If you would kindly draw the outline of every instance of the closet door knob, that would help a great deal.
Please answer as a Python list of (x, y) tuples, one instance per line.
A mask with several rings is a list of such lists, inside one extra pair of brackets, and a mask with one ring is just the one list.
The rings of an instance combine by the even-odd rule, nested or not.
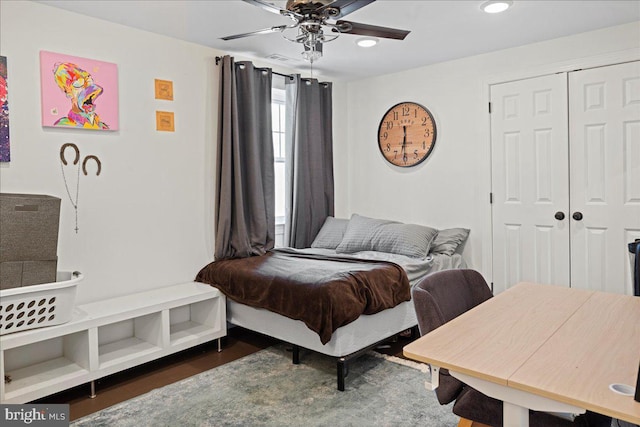
[(556, 220), (563, 220), (565, 218), (565, 214), (563, 212), (559, 211), (557, 212), (556, 212), (554, 216)]
[(579, 221), (581, 221), (583, 218), (583, 214), (580, 212), (574, 212), (572, 216), (574, 220)]

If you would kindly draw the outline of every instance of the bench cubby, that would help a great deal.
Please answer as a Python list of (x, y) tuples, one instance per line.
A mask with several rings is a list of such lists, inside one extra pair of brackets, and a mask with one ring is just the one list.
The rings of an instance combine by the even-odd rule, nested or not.
[(25, 403), (84, 383), (88, 383), (100, 378), (215, 339), (219, 340), (226, 335), (226, 308), (225, 297), (217, 289), (201, 283), (189, 282), (87, 304), (75, 307), (71, 321), (63, 324), (0, 336), (0, 373), (11, 380), (0, 383), (0, 402), (5, 403)]

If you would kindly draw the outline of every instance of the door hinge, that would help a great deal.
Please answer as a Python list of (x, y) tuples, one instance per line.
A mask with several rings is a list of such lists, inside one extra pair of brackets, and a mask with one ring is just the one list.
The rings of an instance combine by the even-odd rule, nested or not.
[(490, 101), (488, 104), (488, 109), (490, 115), (492, 112), (492, 106)]
[(489, 196), (490, 204), (493, 204), (493, 193), (491, 192), (490, 191)]

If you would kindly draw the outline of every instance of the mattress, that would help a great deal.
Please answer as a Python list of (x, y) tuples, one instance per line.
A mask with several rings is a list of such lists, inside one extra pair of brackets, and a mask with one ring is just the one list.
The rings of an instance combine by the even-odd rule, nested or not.
[[(240, 326), (310, 350), (335, 357), (347, 356), (391, 336), (417, 325), (417, 320), (412, 301), (404, 302), (394, 307), (372, 315), (362, 315), (354, 321), (337, 329), (333, 334), (331, 340), (323, 345), (316, 333), (312, 331), (301, 321), (288, 318), (264, 309), (255, 308), (227, 299), (227, 321), (233, 325)], [(426, 274), (444, 269), (465, 268), (466, 264), (460, 254), (450, 256), (442, 254), (431, 254), (423, 260), (396, 255), (376, 252), (370, 253), (361, 252), (356, 256), (395, 262), (405, 268), (412, 287)], [(323, 249), (313, 251), (335, 256), (335, 251)], [(302, 252), (312, 251), (308, 249), (301, 249)]]

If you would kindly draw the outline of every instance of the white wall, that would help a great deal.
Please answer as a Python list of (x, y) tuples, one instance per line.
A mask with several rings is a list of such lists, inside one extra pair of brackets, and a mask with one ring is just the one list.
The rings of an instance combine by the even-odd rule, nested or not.
[[(349, 155), (347, 212), (430, 225), (440, 228), (462, 226), (472, 229), (465, 251), (469, 264), (490, 277), (490, 159), (488, 100), (488, 83), (552, 72), (571, 70), (573, 64), (594, 64), (604, 57), (621, 55), (640, 57), (640, 22), (584, 34), (434, 65), (348, 84), (348, 127)], [(413, 168), (404, 169), (391, 166), (384, 160), (377, 147), (377, 129), (383, 114), (393, 105), (402, 101), (413, 101), (423, 104), (434, 114), (438, 133), (436, 145), (428, 160)]]
[[(86, 277), (79, 287), (78, 302), (84, 302), (193, 279), (198, 270), (212, 257), (212, 229), (211, 220), (213, 185), (211, 177), (216, 120), (217, 76), (214, 59), (217, 52), (207, 48), (97, 20), (36, 3), (4, 0), (1, 4), (1, 54), (8, 58), (8, 72), (11, 144), (11, 162), (0, 164), (1, 191), (49, 194), (62, 198), (58, 253), (60, 270), (81, 270)], [(116, 63), (119, 75), (119, 132), (100, 132), (45, 128), (41, 127), (40, 109), (39, 50), (45, 50)], [(82, 155), (96, 154), (102, 162), (101, 176), (81, 176), (79, 192), (79, 233), (74, 232), (74, 211), (65, 191), (59, 158), (60, 145), (69, 142), (76, 143)], [(155, 109), (174, 111), (176, 132), (155, 132)], [(154, 100), (154, 78), (172, 80), (174, 84), (174, 102)], [(67, 165), (66, 172), (73, 195), (75, 190), (76, 170)], [(71, 159), (72, 149), (66, 153)]]
[[(41, 4), (23, 1), (1, 1), (0, 6), (0, 54), (8, 58), (8, 70), (11, 146), (11, 163), (0, 163), (0, 190), (4, 192), (49, 194), (62, 198), (58, 253), (60, 270), (81, 270), (86, 277), (79, 287), (78, 303), (86, 302), (170, 284), (193, 280), (198, 270), (213, 258), (213, 207), (218, 78), (215, 56), (225, 54), (213, 49), (79, 15)], [(39, 50), (44, 50), (116, 63), (119, 75), (120, 131), (98, 132), (40, 127)], [(79, 234), (74, 233), (74, 212), (65, 190), (59, 158), (60, 145), (69, 142), (76, 143), (83, 155), (96, 154), (102, 162), (102, 175), (81, 177), (79, 192)], [(155, 131), (155, 110), (175, 111), (175, 133)], [(154, 100), (154, 82), (156, 78), (174, 81), (174, 102)], [(76, 170), (67, 165), (73, 195)]]

